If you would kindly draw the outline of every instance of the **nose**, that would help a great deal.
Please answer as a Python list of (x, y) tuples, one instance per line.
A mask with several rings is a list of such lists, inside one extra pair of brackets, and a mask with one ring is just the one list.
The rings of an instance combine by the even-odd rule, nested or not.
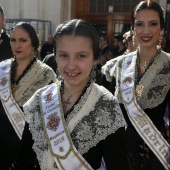
[(143, 33), (148, 34), (149, 32), (149, 26), (147, 25), (145, 25), (143, 29)]
[(72, 70), (76, 68), (76, 63), (77, 63), (75, 58), (70, 57), (68, 61), (67, 68), (68, 66), (68, 69)]
[(20, 43), (21, 42), (17, 41), (15, 43), (15, 48), (19, 48), (20, 47)]

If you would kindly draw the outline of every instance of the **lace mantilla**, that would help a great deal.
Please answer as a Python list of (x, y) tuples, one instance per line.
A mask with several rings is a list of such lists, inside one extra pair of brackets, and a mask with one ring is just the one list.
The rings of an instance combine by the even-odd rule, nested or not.
[[(115, 132), (118, 128), (126, 126), (125, 122), (119, 107), (118, 102), (114, 96), (104, 88), (92, 83), (87, 89), (85, 93), (81, 98), (78, 104), (74, 108), (74, 109), (67, 117), (66, 122), (68, 126), (68, 132), (69, 130), (74, 145), (81, 154), (88, 152), (88, 150), (94, 146), (100, 141), (104, 139), (109, 135)], [(35, 142), (33, 148), (37, 155), (41, 169), (44, 170), (56, 170), (57, 168), (55, 164), (53, 156), (50, 153), (50, 151), (44, 132), (43, 133), (42, 116), (40, 112), (39, 99), (40, 90), (24, 105), (24, 109), (27, 120), (29, 123), (30, 130), (32, 134), (33, 139)]]
[[(156, 58), (144, 74), (138, 83), (144, 85), (144, 88), (141, 97), (137, 98), (138, 103), (143, 110), (147, 108), (153, 108), (157, 106), (162, 103), (166, 96), (170, 88), (170, 54), (166, 53), (163, 50), (160, 55)], [(129, 56), (130, 55), (136, 55), (136, 51), (135, 53), (131, 53), (117, 61), (116, 65), (118, 66), (116, 67), (112, 67), (111, 72), (110, 74), (114, 76), (116, 79), (116, 88), (115, 95), (118, 99), (120, 103), (124, 103), (121, 96), (121, 92), (120, 85), (121, 80), (120, 80), (122, 72), (122, 67), (124, 59), (124, 58)], [(137, 77), (137, 72), (136, 75)]]

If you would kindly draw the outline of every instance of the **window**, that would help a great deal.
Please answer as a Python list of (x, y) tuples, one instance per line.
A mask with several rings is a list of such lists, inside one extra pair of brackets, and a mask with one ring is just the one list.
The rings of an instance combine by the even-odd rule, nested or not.
[(140, 2), (140, 0), (90, 0), (90, 6), (89, 10), (91, 11), (88, 11), (92, 14), (107, 13), (111, 12), (118, 13), (128, 13), (132, 11), (136, 4)]

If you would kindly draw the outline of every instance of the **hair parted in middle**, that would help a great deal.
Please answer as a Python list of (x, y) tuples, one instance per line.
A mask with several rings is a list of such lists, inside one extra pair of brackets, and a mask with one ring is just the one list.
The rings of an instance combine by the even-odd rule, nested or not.
[(96, 60), (98, 60), (100, 51), (99, 44), (99, 36), (97, 31), (94, 26), (90, 23), (84, 20), (80, 19), (75, 19), (67, 21), (65, 23), (58, 25), (54, 33), (53, 40), (54, 48), (54, 52), (56, 55), (57, 41), (58, 40), (64, 36), (81, 36), (89, 39), (91, 42), (92, 47), (93, 51), (93, 58)]

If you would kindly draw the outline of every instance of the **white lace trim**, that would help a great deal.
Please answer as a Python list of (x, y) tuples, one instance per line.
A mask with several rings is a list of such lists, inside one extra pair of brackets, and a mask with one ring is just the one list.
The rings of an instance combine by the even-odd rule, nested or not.
[[(68, 123), (68, 128), (71, 133), (71, 137), (74, 145), (78, 150), (82, 154), (86, 153), (88, 150), (94, 146), (100, 141), (104, 139), (109, 135), (115, 132), (118, 128), (123, 127), (126, 125), (116, 98), (109, 92), (104, 88), (97, 85), (90, 85), (85, 94), (81, 97), (80, 102), (75, 108), (73, 112), (68, 115), (72, 118), (68, 118), (66, 122)], [(24, 105), (24, 109), (26, 116), (26, 118), (29, 123), (30, 130), (32, 134), (32, 137), (35, 142), (34, 143), (33, 148), (37, 155), (41, 169), (44, 170), (56, 170), (57, 168), (55, 164), (54, 159), (51, 154), (48, 145), (44, 132), (43, 133), (42, 117), (40, 113), (39, 98), (39, 94), (41, 90), (40, 90)], [(91, 105), (94, 109), (90, 109)], [(93, 97), (92, 94), (96, 94)], [(91, 96), (93, 98), (88, 98)], [(98, 91), (102, 90), (102, 92)], [(92, 105), (90, 101), (92, 101)], [(78, 113), (76, 114), (76, 110)]]

